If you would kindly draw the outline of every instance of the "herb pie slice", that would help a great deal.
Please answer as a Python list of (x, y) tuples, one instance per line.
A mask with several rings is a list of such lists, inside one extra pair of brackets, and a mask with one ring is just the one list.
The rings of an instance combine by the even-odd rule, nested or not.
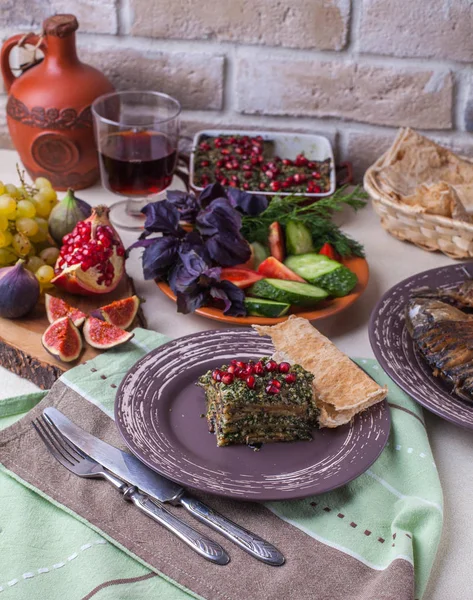
[(282, 353), (291, 362), (297, 363), (313, 375), (313, 386), (314, 400), (319, 411), (318, 422), (320, 427), (337, 427), (349, 422), (354, 415), (383, 400), (387, 394), (387, 387), (381, 387), (332, 343), (305, 319), (291, 315), (287, 321), (273, 326), (252, 326), (262, 336), (270, 336), (278, 353)]

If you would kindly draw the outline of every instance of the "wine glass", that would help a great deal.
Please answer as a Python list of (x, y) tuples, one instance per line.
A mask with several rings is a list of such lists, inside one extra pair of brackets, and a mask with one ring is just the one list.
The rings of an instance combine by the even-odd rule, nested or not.
[(149, 200), (149, 196), (163, 192), (171, 183), (178, 159), (179, 116), (182, 108), (177, 100), (165, 94), (152, 91), (124, 91), (105, 94), (96, 99), (92, 105), (92, 113), (94, 117), (94, 127), (98, 151), (102, 185), (111, 192), (127, 198), (112, 205), (110, 215), (113, 224), (121, 228), (137, 230), (143, 228), (144, 215), (139, 211)]

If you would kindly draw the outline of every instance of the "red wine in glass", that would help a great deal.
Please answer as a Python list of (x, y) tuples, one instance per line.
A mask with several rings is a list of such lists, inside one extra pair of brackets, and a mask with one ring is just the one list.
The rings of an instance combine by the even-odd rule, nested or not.
[(162, 133), (145, 131), (125, 131), (108, 135), (101, 143), (99, 155), (103, 184), (114, 193), (129, 197), (144, 197), (164, 191), (171, 183), (177, 160), (177, 148), (166, 135)]

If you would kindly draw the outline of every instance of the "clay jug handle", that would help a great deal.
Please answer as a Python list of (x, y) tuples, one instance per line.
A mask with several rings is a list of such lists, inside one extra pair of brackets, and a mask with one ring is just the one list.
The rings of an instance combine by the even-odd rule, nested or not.
[(46, 49), (46, 45), (41, 36), (33, 33), (27, 34), (20, 34), (13, 36), (4, 42), (0, 56), (0, 65), (6, 91), (8, 92), (16, 78), (11, 69), (9, 61), (10, 54), (13, 48), (21, 42), (20, 45), (24, 45), (26, 42), (44, 51)]

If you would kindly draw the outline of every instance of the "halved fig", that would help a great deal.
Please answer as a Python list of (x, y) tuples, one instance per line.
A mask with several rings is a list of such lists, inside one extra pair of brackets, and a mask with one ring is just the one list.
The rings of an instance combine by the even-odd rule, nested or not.
[(83, 330), (84, 337), (88, 344), (95, 348), (104, 350), (118, 346), (128, 341), (135, 335), (111, 324), (91, 316), (86, 319)]
[(69, 316), (65, 316), (58, 319), (48, 326), (42, 337), (42, 343), (45, 349), (56, 358), (64, 362), (72, 362), (78, 358), (82, 350), (82, 339), (79, 331)]
[(78, 309), (71, 306), (62, 299), (45, 293), (45, 304), (48, 321), (51, 323), (62, 317), (67, 316), (71, 319), (76, 327), (80, 327), (84, 322), (87, 316), (87, 315)]
[(124, 299), (118, 300), (94, 310), (90, 314), (92, 316), (112, 324), (119, 328), (126, 329), (131, 326), (136, 316), (140, 303), (139, 298), (135, 295)]

